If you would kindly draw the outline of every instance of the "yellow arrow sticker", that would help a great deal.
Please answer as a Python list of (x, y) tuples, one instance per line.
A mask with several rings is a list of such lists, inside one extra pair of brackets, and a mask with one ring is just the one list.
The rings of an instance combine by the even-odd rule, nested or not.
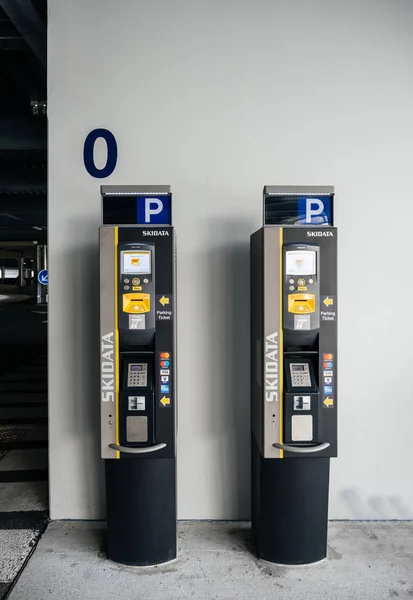
[(323, 302), (324, 302), (324, 304), (328, 307), (333, 305), (333, 299), (328, 297), (326, 297)]
[(334, 405), (334, 400), (332, 398), (326, 397), (328, 398), (325, 398), (323, 402), (324, 402), (325, 406), (330, 407)]
[(163, 306), (168, 305), (170, 301), (171, 300), (167, 297), (163, 296), (162, 297), (159, 301)]
[(161, 403), (164, 407), (170, 405), (171, 401), (170, 403), (170, 398), (168, 397), (163, 396), (161, 400), (160, 401)]

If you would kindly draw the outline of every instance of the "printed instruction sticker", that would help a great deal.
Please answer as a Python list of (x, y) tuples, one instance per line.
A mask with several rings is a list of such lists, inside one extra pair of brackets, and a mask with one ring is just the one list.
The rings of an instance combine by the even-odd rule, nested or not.
[(173, 296), (170, 294), (156, 294), (156, 320), (161, 321), (171, 321), (173, 318)]
[(320, 315), (321, 321), (327, 322), (332, 320), (332, 322), (336, 321), (337, 312), (336, 301), (336, 295), (329, 295), (325, 296), (321, 296), (320, 309)]
[(141, 410), (145, 411), (145, 397), (143, 396), (128, 396), (128, 410), (130, 411)]
[(129, 330), (140, 330), (145, 329), (145, 314), (129, 314)]

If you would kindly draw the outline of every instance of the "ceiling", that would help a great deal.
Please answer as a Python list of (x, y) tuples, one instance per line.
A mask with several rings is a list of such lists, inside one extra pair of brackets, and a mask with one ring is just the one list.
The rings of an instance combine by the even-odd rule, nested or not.
[(47, 72), (46, 68), (47, 46), (47, 0), (0, 0), (0, 75), (2, 91), (0, 95), (0, 246), (2, 241), (45, 241), (47, 237), (47, 121), (46, 112), (47, 92)]

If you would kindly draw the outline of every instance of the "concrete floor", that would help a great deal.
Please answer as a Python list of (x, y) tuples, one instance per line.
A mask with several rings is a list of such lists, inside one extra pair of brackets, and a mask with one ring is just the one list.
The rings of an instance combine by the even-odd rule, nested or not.
[(91, 600), (115, 598), (119, 600), (181, 600), (185, 599), (258, 600), (358, 600), (413, 599), (413, 522), (361, 522), (357, 523), (337, 522), (330, 524), (329, 537), (329, 558), (325, 562), (311, 567), (285, 568), (258, 561), (251, 552), (251, 538), (249, 524), (220, 522), (184, 522), (179, 525), (179, 559), (163, 567), (132, 568), (119, 566), (106, 560), (104, 550), (105, 524), (93, 522), (53, 522), (49, 526), (28, 564), (11, 593), (10, 600)]

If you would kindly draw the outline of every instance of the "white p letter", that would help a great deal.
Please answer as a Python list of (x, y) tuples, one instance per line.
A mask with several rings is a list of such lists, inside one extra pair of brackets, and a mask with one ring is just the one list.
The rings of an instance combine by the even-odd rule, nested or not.
[[(145, 198), (145, 223), (151, 223), (151, 215), (155, 215), (160, 213), (163, 208), (163, 203), (160, 199), (156, 198)], [(151, 208), (151, 206), (154, 207), (155, 208)]]
[(324, 203), (320, 199), (312, 198), (306, 198), (306, 223), (312, 223), (312, 217), (319, 215), (324, 211)]

